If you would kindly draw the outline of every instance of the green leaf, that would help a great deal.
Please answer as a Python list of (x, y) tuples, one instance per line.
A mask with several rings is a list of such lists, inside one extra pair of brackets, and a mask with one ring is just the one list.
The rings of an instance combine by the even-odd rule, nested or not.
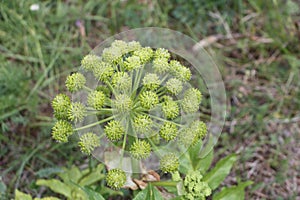
[(149, 183), (147, 187), (136, 195), (136, 197), (132, 200), (164, 200), (161, 194), (157, 189), (158, 188), (154, 187)]
[(103, 167), (102, 163), (101, 165), (98, 165), (97, 168), (90, 173), (85, 176), (84, 178), (83, 176), (79, 182), (80, 187), (81, 186), (85, 186), (90, 185), (99, 181), (100, 180), (104, 179), (105, 177), (106, 176), (102, 173)]
[(203, 174), (207, 173), (206, 172), (209, 168), (213, 160), (214, 153), (213, 150), (203, 158), (199, 160), (199, 162), (197, 164), (196, 169), (200, 171)]
[(222, 188), (220, 192), (215, 194), (214, 193), (213, 200), (244, 200), (245, 196), (245, 188), (254, 183), (251, 181), (246, 181), (248, 182), (243, 182), (238, 184), (237, 186), (227, 187)]
[(67, 185), (58, 180), (54, 179), (47, 180), (43, 179), (38, 179), (40, 180), (37, 180), (36, 184), (40, 186), (46, 186), (50, 188), (51, 190), (55, 192), (63, 195), (68, 198), (71, 198), (71, 188)]
[(218, 162), (215, 167), (206, 174), (204, 175), (203, 180), (204, 181), (206, 181), (212, 190), (216, 189), (229, 173), (234, 163), (237, 159), (237, 156), (234, 154), (226, 157)]
[(88, 187), (79, 187), (82, 188), (84, 192), (88, 195), (89, 199), (90, 200), (105, 200), (103, 196), (99, 193), (93, 190)]
[(1, 176), (0, 178), (0, 194), (4, 194), (5, 193), (7, 188), (4, 182), (3, 183)]
[(28, 194), (23, 193), (16, 189), (15, 192), (15, 200), (32, 200), (32, 197)]
[(49, 177), (50, 175), (59, 173), (63, 172), (62, 168), (56, 167), (52, 168), (46, 168), (42, 169), (37, 172), (36, 171), (36, 175), (39, 175), (37, 176), (41, 178), (45, 177)]
[(63, 182), (67, 183), (71, 181), (71, 182), (78, 183), (78, 182), (82, 175), (79, 169), (77, 168), (79, 167), (74, 166), (70, 169), (64, 168), (64, 171), (62, 173), (58, 173), (58, 176), (63, 179)]

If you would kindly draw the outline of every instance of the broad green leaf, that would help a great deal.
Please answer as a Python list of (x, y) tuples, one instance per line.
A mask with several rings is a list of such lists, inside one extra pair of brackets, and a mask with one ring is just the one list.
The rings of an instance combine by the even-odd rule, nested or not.
[(148, 184), (148, 185), (145, 189), (138, 193), (134, 199), (132, 200), (164, 200), (161, 194), (156, 187), (155, 187), (150, 184)]
[(103, 165), (101, 164), (97, 166), (92, 172), (81, 178), (80, 182), (79, 180), (79, 185), (81, 186), (85, 186), (90, 185), (96, 182), (105, 178), (105, 176), (102, 172), (103, 168)]
[(36, 175), (39, 175), (37, 176), (41, 178), (45, 177), (49, 177), (50, 175), (59, 173), (63, 172), (63, 169), (58, 167), (53, 167), (55, 168), (46, 168), (42, 169), (37, 172), (36, 171)]
[(15, 192), (15, 200), (32, 200), (32, 197), (28, 194), (23, 193), (16, 189)]
[(105, 200), (103, 196), (99, 193), (93, 190), (88, 187), (81, 187), (86, 194), (88, 195), (89, 199), (90, 200)]
[(36, 184), (40, 186), (46, 186), (50, 188), (51, 190), (55, 192), (63, 195), (68, 198), (71, 198), (71, 188), (67, 185), (58, 180), (54, 179), (47, 180), (43, 179), (38, 179), (40, 180), (37, 180)]
[(42, 198), (34, 198), (34, 200), (61, 200), (59, 198), (53, 197), (46, 197)]
[(79, 171), (78, 167), (74, 166), (70, 169), (64, 168), (64, 171), (62, 173), (58, 173), (58, 176), (63, 179), (63, 182), (67, 183), (71, 181), (72, 182), (78, 183), (78, 181), (82, 175), (81, 174), (80, 169)]
[(227, 187), (222, 188), (220, 192), (215, 194), (213, 197), (213, 200), (244, 200), (245, 196), (245, 188), (253, 183), (252, 181), (246, 181), (248, 182), (243, 182), (238, 184), (237, 186)]
[(207, 173), (206, 172), (209, 168), (213, 160), (214, 153), (213, 150), (203, 158), (199, 160), (199, 162), (197, 164), (196, 169), (200, 171), (203, 174)]
[(117, 191), (112, 189), (108, 187), (101, 187), (100, 193), (104, 195), (108, 194), (106, 195), (111, 196), (115, 196), (119, 195), (122, 196), (124, 195), (122, 191)]
[(216, 189), (229, 173), (234, 163), (237, 159), (237, 157), (234, 153), (233, 155), (230, 155), (219, 161), (214, 168), (204, 175), (203, 180), (204, 181), (206, 181), (212, 190)]

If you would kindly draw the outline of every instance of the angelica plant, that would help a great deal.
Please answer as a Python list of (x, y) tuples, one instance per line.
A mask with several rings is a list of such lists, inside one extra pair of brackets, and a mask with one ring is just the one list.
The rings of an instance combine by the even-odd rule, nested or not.
[[(192, 86), (191, 82), (192, 74), (191, 70), (178, 61), (173, 59), (172, 55), (167, 49), (161, 48), (154, 49), (149, 47), (144, 47), (137, 41), (125, 42), (117, 39), (109, 47), (104, 49), (101, 55), (90, 54), (82, 58), (80, 70), (68, 76), (65, 83), (67, 89), (72, 96), (72, 100), (65, 94), (58, 94), (52, 101), (54, 116), (57, 120), (52, 130), (52, 136), (54, 140), (61, 143), (68, 142), (70, 136), (77, 132), (79, 133), (78, 147), (83, 153), (90, 155), (103, 146), (108, 147), (118, 147), (119, 157), (113, 159), (119, 159), (113, 167), (109, 166), (106, 179), (107, 185), (114, 189), (120, 189), (126, 185), (126, 181), (130, 178), (124, 167), (124, 156), (129, 155), (135, 163), (144, 162), (151, 158), (158, 158), (159, 169), (164, 173), (171, 173), (175, 183), (183, 182), (182, 187), (185, 192), (183, 198), (189, 199), (208, 196), (212, 193), (208, 184), (202, 180), (202, 175), (197, 172), (185, 175), (180, 171), (181, 161), (179, 152), (186, 150), (191, 146), (202, 143), (207, 134), (206, 123), (200, 120), (199, 107), (202, 100), (201, 90)], [(91, 77), (97, 84), (92, 86), (87, 83)], [(96, 120), (91, 122), (87, 119), (91, 116), (96, 116)]]

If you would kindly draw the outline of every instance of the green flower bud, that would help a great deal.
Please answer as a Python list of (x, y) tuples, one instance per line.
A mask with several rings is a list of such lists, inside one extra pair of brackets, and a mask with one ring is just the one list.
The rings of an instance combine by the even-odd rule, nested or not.
[(141, 106), (146, 109), (150, 109), (156, 106), (159, 102), (158, 96), (155, 92), (149, 91), (145, 91), (141, 93), (139, 98), (140, 100)]
[(102, 53), (102, 57), (104, 62), (111, 64), (113, 63), (117, 63), (121, 61), (122, 59), (122, 50), (120, 48), (116, 47), (111, 47), (109, 48), (105, 48)]
[(170, 93), (175, 94), (173, 95), (177, 95), (182, 91), (183, 87), (182, 82), (176, 78), (173, 78), (169, 79), (166, 83), (166, 87)]
[(199, 104), (201, 103), (202, 96), (200, 91), (199, 90), (194, 88), (190, 88), (185, 92), (184, 97), (181, 104), (183, 109), (186, 113), (192, 113), (196, 112), (199, 108)]
[(71, 105), (68, 111), (68, 118), (70, 121), (74, 121), (75, 123), (78, 122), (82, 121), (86, 115), (86, 110), (85, 106), (82, 103), (78, 102), (74, 102), (76, 103), (71, 103)]
[(97, 78), (101, 81), (104, 82), (108, 81), (111, 76), (113, 75), (114, 71), (113, 66), (112, 68), (111, 64), (105, 62), (101, 62), (94, 68), (93, 72), (96, 78)]
[(175, 60), (171, 60), (173, 61), (170, 61), (170, 69), (172, 74), (177, 78), (182, 81), (189, 81), (191, 78), (191, 74), (192, 76), (190, 69), (185, 67), (184, 66), (180, 64), (181, 63)]
[(52, 129), (52, 138), (58, 142), (66, 142), (68, 141), (68, 137), (73, 134), (73, 130), (72, 126), (69, 122), (62, 120), (58, 120), (60, 121), (57, 121)]
[(126, 175), (124, 171), (120, 169), (111, 169), (113, 170), (109, 170), (106, 176), (106, 181), (108, 186), (115, 190), (117, 190), (124, 186), (124, 185), (126, 181)]
[(174, 123), (170, 122), (165, 122), (161, 128), (160, 129), (159, 133), (161, 137), (162, 138), (166, 140), (166, 141), (170, 141), (175, 139), (177, 135), (177, 130), (178, 132), (176, 125)]
[(179, 133), (178, 138), (179, 143), (185, 146), (186, 147), (192, 146), (196, 144), (197, 144), (197, 142), (205, 137), (207, 133), (207, 128), (205, 123), (197, 120), (197, 121), (192, 122), (190, 126), (187, 128), (186, 128)]
[(157, 58), (163, 58), (168, 60), (170, 57), (171, 56), (168, 50), (163, 48), (158, 48), (154, 53), (154, 57)]
[(179, 166), (179, 161), (177, 156), (173, 153), (169, 153), (165, 155), (160, 159), (160, 167), (163, 172), (167, 173), (168, 172), (172, 172), (170, 173), (177, 171)]
[(125, 113), (130, 111), (132, 107), (133, 102), (132, 101), (130, 97), (128, 95), (124, 94), (121, 94), (117, 95), (113, 103), (114, 107), (115, 109), (116, 107), (117, 112), (120, 113)]
[(109, 123), (105, 126), (104, 131), (106, 135), (107, 138), (112, 141), (116, 141), (120, 140), (123, 136), (125, 132), (124, 128), (119, 121), (111, 120), (113, 121), (107, 122)]
[(155, 90), (159, 87), (160, 83), (159, 77), (155, 74), (153, 73), (149, 73), (145, 75), (143, 79), (143, 84), (145, 88), (151, 90)]
[(101, 61), (99, 57), (95, 55), (93, 55), (91, 54), (86, 56), (82, 59), (81, 64), (82, 68), (88, 71), (93, 71), (94, 68), (98, 66)]
[(171, 97), (167, 96), (165, 98), (164, 96), (164, 101), (162, 105), (162, 109), (164, 116), (168, 119), (175, 119), (179, 114), (179, 108), (178, 104), (174, 101), (173, 100)]
[(205, 123), (201, 121), (197, 120), (198, 121), (194, 121), (191, 125), (191, 129), (195, 131), (196, 134), (199, 139), (203, 139), (206, 136), (207, 132), (207, 127)]
[(169, 68), (170, 68), (169, 65), (168, 60), (164, 58), (157, 58), (153, 60), (153, 68), (156, 73), (160, 74), (164, 74), (164, 73), (168, 72)]
[(151, 119), (148, 115), (138, 115), (134, 118), (134, 122), (133, 124), (136, 131), (141, 133), (145, 133), (150, 131), (151, 129), (152, 124), (153, 126), (153, 121)]
[(115, 73), (112, 77), (112, 84), (114, 88), (118, 91), (123, 91), (121, 92), (129, 91), (129, 90), (131, 87), (132, 81), (129, 75), (127, 74), (129, 73), (123, 72), (119, 72)]
[(93, 152), (96, 147), (100, 146), (100, 137), (95, 134), (91, 132), (85, 134), (80, 137), (80, 142), (79, 140), (78, 144), (82, 152), (87, 154), (89, 155)]
[(111, 44), (111, 48), (118, 49), (119, 49), (119, 50), (123, 56), (125, 54), (128, 52), (128, 44), (125, 42), (121, 40), (116, 40)]
[(134, 56), (127, 57), (124, 63), (124, 66), (126, 70), (131, 71), (135, 69), (137, 69), (141, 67), (142, 65), (140, 58), (140, 57), (133, 55)]
[(54, 112), (54, 116), (58, 119), (67, 119), (68, 117), (68, 110), (69, 108), (71, 103), (70, 99), (67, 95), (63, 94), (59, 94), (53, 99), (52, 103), (52, 105)]
[(206, 197), (211, 195), (212, 192), (210, 187), (209, 186), (206, 182), (202, 181), (202, 176), (200, 172), (198, 171), (190, 171), (186, 176), (184, 179), (183, 184), (184, 195), (183, 195), (185, 199), (206, 199)]
[(181, 181), (181, 179), (180, 175), (178, 171), (175, 171), (171, 173), (172, 177), (172, 180), (175, 181)]
[(134, 55), (140, 58), (141, 64), (144, 64), (150, 61), (153, 55), (153, 50), (149, 47), (143, 47), (145, 48), (141, 48), (133, 52), (133, 56)]
[(76, 92), (83, 88), (84, 84), (85, 86), (86, 81), (85, 77), (80, 73), (74, 73), (70, 75), (67, 78), (65, 83), (67, 88), (70, 92)]
[(103, 107), (105, 100), (105, 94), (101, 91), (93, 91), (89, 93), (87, 100), (88, 105), (97, 110), (99, 110)]
[(142, 48), (140, 43), (135, 41), (132, 41), (128, 43), (128, 52), (131, 52), (136, 51)]
[(133, 158), (138, 159), (144, 159), (150, 156), (151, 151), (151, 147), (149, 143), (144, 140), (136, 140), (130, 147), (130, 153)]

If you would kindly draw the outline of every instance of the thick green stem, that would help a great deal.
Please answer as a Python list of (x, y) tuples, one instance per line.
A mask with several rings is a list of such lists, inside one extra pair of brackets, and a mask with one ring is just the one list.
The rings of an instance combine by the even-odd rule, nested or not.
[(154, 186), (163, 186), (172, 187), (176, 187), (178, 183), (179, 182), (173, 181), (154, 181), (150, 183)]

